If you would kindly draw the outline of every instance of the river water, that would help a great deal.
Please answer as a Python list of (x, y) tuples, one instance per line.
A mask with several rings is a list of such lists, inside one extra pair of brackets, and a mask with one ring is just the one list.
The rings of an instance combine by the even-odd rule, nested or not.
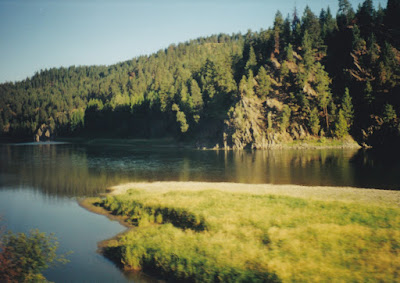
[(140, 281), (137, 277), (122, 272), (112, 263), (97, 253), (97, 243), (124, 231), (125, 227), (102, 216), (91, 213), (80, 207), (77, 201), (80, 197), (97, 195), (110, 186), (126, 182), (143, 181), (193, 181), (259, 183), (343, 186), (348, 186), (364, 188), (400, 189), (400, 158), (399, 154), (351, 149), (290, 150), (250, 151), (207, 151), (165, 146), (142, 141), (135, 143), (116, 145), (107, 144), (87, 145), (60, 143), (42, 143), (8, 144), (0, 145), (0, 215), (6, 228), (16, 232), (27, 232), (35, 227), (41, 231), (55, 234), (60, 244), (59, 253), (74, 252), (67, 258), (71, 261), (65, 265), (52, 268), (45, 272), (46, 279), (57, 282), (117, 282)]

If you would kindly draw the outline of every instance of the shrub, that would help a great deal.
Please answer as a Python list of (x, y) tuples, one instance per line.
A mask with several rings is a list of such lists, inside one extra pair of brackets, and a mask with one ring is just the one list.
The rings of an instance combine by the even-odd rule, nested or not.
[(37, 230), (31, 230), (29, 234), (21, 233), (16, 233), (8, 232), (2, 236), (0, 250), (0, 279), (3, 279), (7, 282), (31, 282), (46, 281), (42, 273), (46, 269), (58, 263), (64, 263), (68, 262), (63, 254), (62, 256), (56, 254), (58, 243), (56, 238), (53, 234), (47, 235)]

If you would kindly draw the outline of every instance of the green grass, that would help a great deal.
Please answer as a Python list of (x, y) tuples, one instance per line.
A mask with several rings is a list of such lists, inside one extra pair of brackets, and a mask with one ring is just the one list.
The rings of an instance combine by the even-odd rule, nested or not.
[(123, 216), (131, 223), (138, 226), (109, 244), (109, 250), (117, 253), (126, 268), (155, 272), (167, 279), (200, 282), (222, 282), (315, 281), (380, 281), (391, 282), (400, 280), (400, 208), (354, 202), (310, 200), (312, 199), (266, 194), (256, 194), (236, 192), (224, 192), (216, 190), (182, 191), (175, 190), (164, 192), (153, 190), (133, 189), (124, 195), (110, 196), (100, 202), (100, 205), (117, 215)]
[(331, 138), (319, 137), (308, 137), (307, 139), (301, 140), (294, 140), (290, 142), (282, 143), (282, 146), (298, 148), (296, 147), (305, 148), (332, 148), (353, 147), (355, 148), (360, 147), (354, 140), (350, 135), (346, 136), (342, 139)]

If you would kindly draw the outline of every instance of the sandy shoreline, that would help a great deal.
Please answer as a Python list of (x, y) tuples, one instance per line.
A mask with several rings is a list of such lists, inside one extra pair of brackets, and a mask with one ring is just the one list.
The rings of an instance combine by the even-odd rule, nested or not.
[(346, 187), (311, 186), (289, 185), (261, 184), (252, 184), (230, 183), (225, 182), (221, 183), (205, 182), (144, 182), (140, 183), (128, 183), (115, 186), (109, 188), (109, 195), (117, 195), (126, 193), (130, 189), (142, 189), (159, 191), (161, 193), (173, 190), (217, 190), (229, 192), (235, 192), (259, 194), (270, 194), (296, 197), (319, 200), (340, 201), (359, 202), (371, 204), (400, 207), (400, 191), (395, 191)]

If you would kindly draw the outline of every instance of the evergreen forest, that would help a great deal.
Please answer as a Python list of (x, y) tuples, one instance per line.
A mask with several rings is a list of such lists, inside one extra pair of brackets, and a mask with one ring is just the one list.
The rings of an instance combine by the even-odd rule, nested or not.
[(109, 66), (74, 66), (42, 70), (24, 81), (0, 83), (0, 137), (32, 140), (33, 136), (63, 137), (162, 138), (172, 138), (179, 141), (237, 149), (250, 148), (263, 148), (295, 140), (320, 139), (331, 138), (340, 140), (350, 136), (362, 145), (378, 147), (399, 144), (400, 137), (400, 0), (388, 0), (386, 7), (374, 7), (372, 0), (366, 0), (357, 7), (352, 7), (348, 0), (338, 0), (338, 13), (334, 16), (328, 6), (317, 15), (307, 6), (303, 12), (295, 10), (286, 17), (277, 11), (272, 27), (255, 32), (249, 30), (246, 34), (221, 34), (199, 38), (168, 47), (153, 54), (139, 57)]

